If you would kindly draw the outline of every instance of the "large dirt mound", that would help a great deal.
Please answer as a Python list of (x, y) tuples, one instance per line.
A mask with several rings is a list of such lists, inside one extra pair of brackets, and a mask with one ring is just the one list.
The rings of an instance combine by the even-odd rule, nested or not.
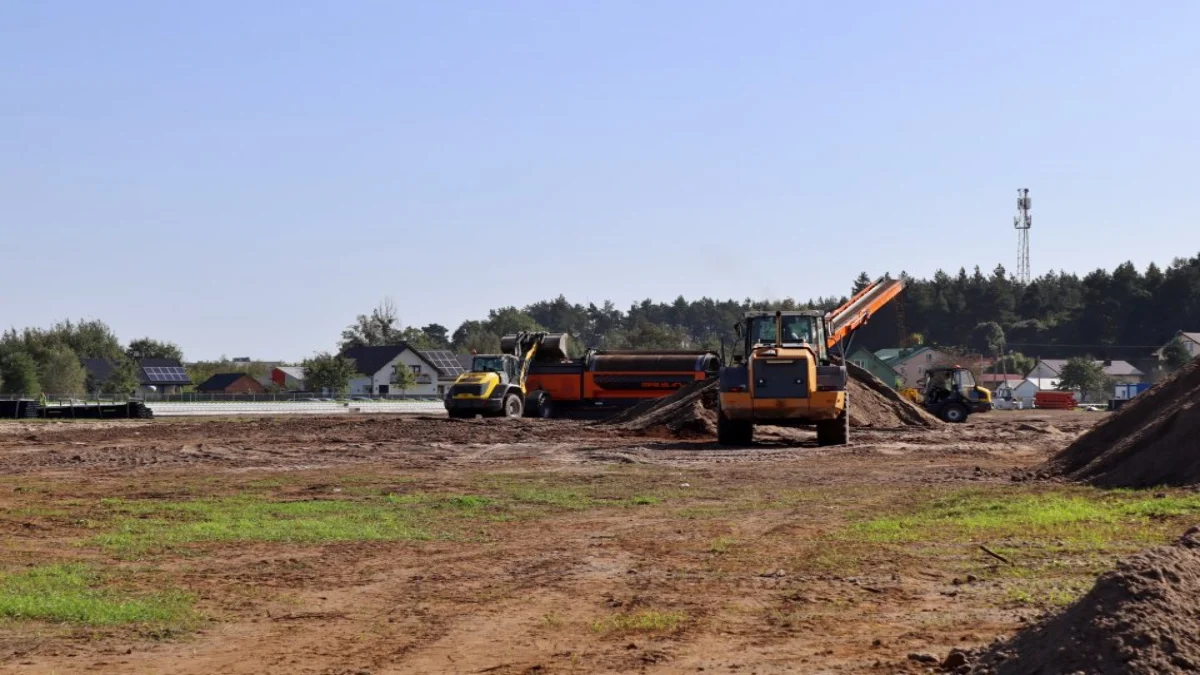
[(1086, 433), (1041, 467), (1039, 473), (1061, 476), (1106, 487), (1147, 487), (1157, 485), (1183, 485), (1200, 483), (1200, 423), (1200, 358), (1157, 385), (1136, 397), (1109, 418)]
[(1091, 591), (1062, 613), (985, 652), (971, 672), (980, 674), (1013, 675), (1084, 673), (1091, 675), (1140, 675), (1190, 673), (1200, 670), (1200, 553), (1200, 528), (1192, 528), (1176, 545), (1157, 548), (1134, 555), (1120, 562), (1115, 570), (1100, 577)]
[(903, 427), (907, 426), (930, 427), (940, 426), (942, 422), (919, 406), (904, 398), (894, 389), (877, 378), (868, 371), (851, 363), (847, 365), (850, 378), (848, 388), (850, 403), (851, 426), (864, 427)]
[[(666, 397), (647, 401), (622, 412), (600, 423), (638, 432), (665, 431), (682, 436), (715, 435), (716, 416), (715, 412), (718, 381), (713, 378), (691, 384)], [(939, 420), (907, 400), (867, 371), (851, 364), (849, 368), (850, 380), (848, 388), (851, 404), (851, 425), (858, 427), (931, 427), (941, 424)]]

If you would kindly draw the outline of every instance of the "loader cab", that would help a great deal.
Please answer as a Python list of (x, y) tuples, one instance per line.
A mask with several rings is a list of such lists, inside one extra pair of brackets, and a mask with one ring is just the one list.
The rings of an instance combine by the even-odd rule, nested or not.
[(519, 378), (520, 364), (518, 357), (507, 354), (497, 354), (495, 355), (477, 355), (473, 357), (471, 371), (473, 373), (498, 373), (504, 382), (514, 382)]
[(748, 313), (739, 327), (744, 343), (744, 353), (748, 359), (755, 349), (767, 347), (786, 348), (809, 347), (816, 355), (819, 363), (828, 365), (829, 359), (826, 347), (827, 329), (823, 313), (815, 311), (797, 311), (781, 312), (766, 312)]
[(946, 422), (964, 422), (970, 414), (990, 411), (993, 407), (991, 392), (977, 384), (971, 371), (960, 366), (943, 366), (929, 369), (926, 373), (922, 389), (925, 408)]

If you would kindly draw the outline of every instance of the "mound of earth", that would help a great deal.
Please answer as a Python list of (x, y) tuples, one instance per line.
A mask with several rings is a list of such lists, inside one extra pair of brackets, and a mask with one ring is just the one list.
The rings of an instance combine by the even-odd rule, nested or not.
[(1082, 481), (1105, 487), (1146, 487), (1158, 485), (1186, 485), (1200, 483), (1200, 455), (1197, 440), (1200, 436), (1200, 358), (1132, 400), (1118, 411), (1083, 435), (1040, 468), (1037, 473)]
[(851, 363), (847, 365), (849, 376), (850, 421), (852, 426), (865, 427), (935, 427), (942, 424), (941, 420), (930, 414), (922, 408), (901, 396), (897, 391), (880, 380), (868, 371)]
[(664, 431), (677, 436), (716, 436), (716, 402), (718, 379), (712, 378), (690, 384), (663, 398), (648, 400), (615, 415), (599, 424), (616, 426), (624, 430), (642, 432)]
[[(648, 400), (605, 420), (600, 424), (617, 426), (625, 430), (641, 432), (662, 431), (685, 436), (716, 435), (717, 379), (708, 379), (691, 384), (664, 398)], [(931, 427), (942, 424), (939, 420), (904, 398), (891, 388), (865, 370), (851, 364), (849, 370), (850, 423), (854, 427)]]
[(1200, 672), (1200, 587), (1200, 528), (1192, 528), (1175, 545), (1157, 548), (1134, 555), (1120, 562), (1115, 570), (1101, 576), (1090, 592), (1057, 616), (1017, 634), (1012, 639), (987, 650), (969, 672), (981, 675), (1026, 675), (1072, 673), (1103, 675), (1155, 675)]

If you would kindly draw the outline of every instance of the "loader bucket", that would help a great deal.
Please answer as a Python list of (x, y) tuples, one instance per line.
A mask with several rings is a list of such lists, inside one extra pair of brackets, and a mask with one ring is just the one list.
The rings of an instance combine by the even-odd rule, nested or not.
[(501, 350), (505, 353), (515, 353), (522, 354), (532, 346), (533, 341), (540, 339), (541, 344), (535, 357), (535, 361), (560, 361), (569, 359), (567, 352), (569, 337), (567, 333), (520, 333), (504, 335), (501, 339)]

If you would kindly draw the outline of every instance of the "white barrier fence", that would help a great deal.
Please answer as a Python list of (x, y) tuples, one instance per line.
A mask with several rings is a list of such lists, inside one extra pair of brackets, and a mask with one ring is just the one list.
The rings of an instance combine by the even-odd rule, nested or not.
[(156, 417), (193, 416), (249, 416), (272, 415), (328, 415), (351, 414), (445, 414), (445, 409), (442, 401), (379, 401), (321, 402), (296, 402), (290, 401), (264, 402), (149, 402), (145, 405), (151, 409)]

